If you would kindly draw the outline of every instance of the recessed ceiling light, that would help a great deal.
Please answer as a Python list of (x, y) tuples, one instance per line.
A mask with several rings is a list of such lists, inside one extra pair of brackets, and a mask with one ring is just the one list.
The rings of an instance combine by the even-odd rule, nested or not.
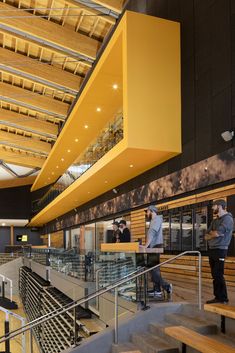
[(78, 138), (77, 139), (76, 137), (75, 142), (78, 142)]
[(88, 194), (90, 194), (90, 191), (88, 191)]
[(130, 164), (129, 167), (132, 168), (133, 168), (133, 164)]
[(0, 224), (3, 226), (4, 226), (7, 224), (5, 223)]
[(52, 175), (54, 175), (54, 172), (51, 172)]
[(58, 169), (59, 167), (57, 164), (56, 168)]
[(69, 153), (72, 151), (69, 149), (66, 151)]
[(96, 111), (99, 112), (101, 112), (101, 108), (99, 107), (97, 107)]
[(112, 86), (114, 90), (117, 90), (118, 89), (118, 85), (117, 84), (113, 84), (113, 86)]
[(64, 160), (64, 158), (61, 158), (62, 163)]
[(84, 128), (87, 129), (88, 127), (88, 125), (84, 125)]
[(48, 180), (50, 180), (50, 177), (48, 177)]
[(108, 183), (107, 179), (105, 182), (106, 183)]

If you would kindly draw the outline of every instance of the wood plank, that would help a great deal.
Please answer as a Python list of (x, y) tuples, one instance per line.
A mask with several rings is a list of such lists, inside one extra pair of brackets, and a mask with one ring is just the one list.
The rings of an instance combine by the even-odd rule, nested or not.
[[(0, 10), (4, 10), (4, 17), (1, 18), (1, 23), (11, 28), (28, 34), (53, 45), (57, 45), (62, 48), (76, 52), (92, 59), (95, 59), (98, 50), (100, 46), (99, 42), (87, 36), (77, 33), (69, 28), (61, 26), (52, 22), (36, 16), (27, 12), (19, 11), (15, 7), (8, 5), (4, 3), (0, 3)], [(10, 17), (15, 16), (14, 19)]]
[(182, 326), (173, 326), (169, 327), (165, 327), (165, 333), (179, 341), (185, 343), (186, 345), (191, 347), (203, 353), (235, 353), (235, 348), (226, 344), (222, 343), (219, 341), (203, 335), (196, 332), (192, 330)]
[(56, 137), (58, 133), (58, 127), (57, 125), (40, 120), (21, 114), (8, 110), (0, 108), (0, 123), (1, 125), (10, 126), (24, 130), (34, 132), (40, 134), (40, 133), (45, 134), (52, 135), (50, 136)]
[(114, 11), (115, 12), (120, 13), (122, 12), (122, 8), (123, 0), (92, 0), (92, 1), (105, 7), (109, 9)]
[(20, 149), (32, 151), (45, 153), (48, 154), (51, 150), (51, 144), (46, 142), (40, 141), (30, 137), (27, 137), (19, 135), (13, 133), (9, 133), (4, 131), (0, 131), (0, 144), (3, 145), (7, 144), (8, 145), (13, 146)]
[(37, 60), (31, 58), (24, 55), (19, 54), (3, 48), (0, 48), (1, 65), (6, 68), (10, 68), (18, 71), (19, 73), (31, 75), (39, 79), (44, 80), (49, 83), (59, 85), (68, 89), (78, 91), (83, 79), (79, 75), (74, 75), (70, 73), (48, 64), (43, 63)]
[(67, 116), (68, 108), (69, 110), (69, 105), (67, 104), (42, 95), (37, 94), (21, 88), (4, 83), (0, 81), (0, 95), (2, 96), (2, 100), (5, 96), (6, 99), (9, 98), (15, 101), (15, 105), (23, 106), (28, 105), (33, 109), (41, 111), (42, 110), (46, 112), (53, 114), (58, 115), (65, 117)]
[(42, 168), (43, 165), (46, 159), (47, 158), (40, 157), (36, 157), (32, 155), (29, 154), (16, 152), (10, 151), (5, 150), (1, 145), (0, 147), (0, 151), (1, 159), (8, 163), (10, 163), (22, 166), (34, 168)]
[(36, 178), (36, 176), (28, 176), (30, 177), (17, 178), (5, 180), (0, 180), (0, 188), (10, 188), (15, 187), (28, 185), (32, 185), (34, 182)]
[(219, 314), (225, 316), (229, 318), (235, 319), (235, 308), (234, 306), (230, 306), (226, 304), (222, 304), (216, 303), (218, 304), (204, 304), (204, 310), (207, 311)]
[(76, 1), (72, 0), (65, 0), (65, 3), (72, 7), (76, 7), (75, 6), (80, 10), (80, 9), (86, 11), (84, 12), (89, 13), (98, 16), (100, 15), (100, 20), (103, 21), (104, 21), (113, 25), (117, 22), (116, 21), (114, 18), (114, 17), (108, 15), (106, 16), (102, 16), (102, 13), (94, 9)]

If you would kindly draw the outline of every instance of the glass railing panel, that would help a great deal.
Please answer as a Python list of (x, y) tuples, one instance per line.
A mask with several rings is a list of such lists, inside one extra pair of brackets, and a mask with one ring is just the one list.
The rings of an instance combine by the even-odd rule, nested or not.
[(33, 201), (32, 205), (32, 209), (33, 215), (37, 213), (45, 207), (51, 202), (68, 187), (82, 175), (100, 159), (109, 151), (119, 142), (123, 139), (123, 120), (122, 113), (118, 113), (114, 118), (112, 122), (105, 126), (98, 136), (85, 150), (77, 159), (67, 170), (50, 188), (43, 197), (38, 200)]

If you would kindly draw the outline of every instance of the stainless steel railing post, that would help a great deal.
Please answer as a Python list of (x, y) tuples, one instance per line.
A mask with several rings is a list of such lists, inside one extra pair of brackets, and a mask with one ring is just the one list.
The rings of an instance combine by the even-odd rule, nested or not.
[(115, 290), (115, 331), (114, 340), (114, 344), (118, 344), (118, 287), (116, 287)]
[(199, 258), (198, 257), (199, 265), (199, 270), (198, 279), (199, 283), (198, 290), (198, 297), (199, 295), (198, 300), (199, 310), (203, 309), (202, 308), (202, 277), (201, 279), (202, 275), (201, 273), (202, 271), (202, 259), (200, 251), (198, 254)]
[(33, 331), (31, 327), (30, 329), (30, 343), (29, 341), (30, 345), (30, 353), (33, 353), (33, 332), (31, 331)]

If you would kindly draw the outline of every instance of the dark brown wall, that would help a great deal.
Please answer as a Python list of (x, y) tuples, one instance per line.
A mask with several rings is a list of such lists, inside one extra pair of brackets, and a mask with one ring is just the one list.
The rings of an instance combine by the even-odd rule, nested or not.
[(30, 185), (25, 186), (10, 188), (0, 189), (0, 219), (29, 219), (31, 211), (31, 204)]

